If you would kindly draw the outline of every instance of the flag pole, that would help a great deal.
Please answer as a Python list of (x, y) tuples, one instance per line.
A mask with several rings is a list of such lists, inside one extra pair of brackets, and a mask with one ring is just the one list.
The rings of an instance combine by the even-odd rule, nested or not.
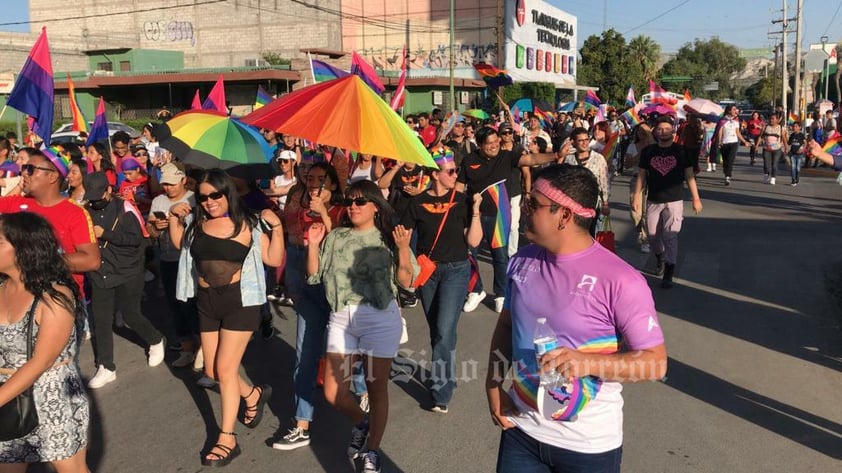
[(316, 82), (315, 75), (310, 52), (308, 50), (307, 55), (311, 73), (311, 75), (314, 85)]

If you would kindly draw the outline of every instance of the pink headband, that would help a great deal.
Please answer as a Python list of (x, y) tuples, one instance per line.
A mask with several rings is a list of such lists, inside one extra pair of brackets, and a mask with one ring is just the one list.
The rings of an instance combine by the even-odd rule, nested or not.
[(570, 209), (575, 215), (586, 218), (592, 218), (596, 216), (596, 213), (594, 209), (585, 208), (577, 202), (560, 190), (555, 188), (545, 179), (538, 179), (534, 185), (534, 189), (543, 194), (555, 203), (563, 207)]

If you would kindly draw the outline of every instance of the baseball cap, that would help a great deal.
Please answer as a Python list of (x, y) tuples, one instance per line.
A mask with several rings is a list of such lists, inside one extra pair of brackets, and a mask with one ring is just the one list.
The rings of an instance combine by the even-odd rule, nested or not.
[(291, 150), (283, 150), (278, 153), (277, 159), (280, 160), (293, 160), (293, 161), (297, 159), (297, 156), (295, 152)]
[(103, 172), (95, 172), (86, 175), (83, 180), (83, 186), (85, 190), (84, 199), (88, 201), (97, 201), (102, 199), (110, 185), (106, 176)]
[(507, 122), (502, 122), (498, 127), (498, 132), (501, 133), (505, 131), (509, 131), (513, 129), (511, 123)]
[(161, 177), (159, 181), (162, 185), (163, 184), (175, 185), (181, 182), (181, 179), (185, 177), (184, 171), (178, 168), (179, 167), (172, 163), (167, 163), (161, 167)]

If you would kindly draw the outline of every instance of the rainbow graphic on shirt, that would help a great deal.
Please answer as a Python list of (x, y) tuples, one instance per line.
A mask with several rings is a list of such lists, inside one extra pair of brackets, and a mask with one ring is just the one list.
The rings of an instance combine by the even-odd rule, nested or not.
[[(572, 421), (600, 391), (603, 381), (596, 377), (588, 376), (581, 378), (577, 378), (556, 388), (546, 391), (546, 395), (550, 399), (542, 399), (544, 411), (551, 410), (544, 415), (555, 421)], [(525, 404), (534, 410), (539, 411), (538, 398), (540, 379), (537, 373), (537, 362), (530, 363), (521, 359), (516, 364), (513, 389), (518, 398)], [(611, 335), (592, 339), (577, 347), (578, 351), (594, 354), (609, 354), (618, 352), (618, 341), (616, 335)], [(527, 351), (523, 353), (527, 356), (535, 352)]]
[(490, 245), (492, 249), (504, 247), (508, 245), (508, 238), (511, 226), (511, 207), (506, 188), (506, 180), (504, 179), (489, 186), (480, 193), (488, 191), (488, 194), (497, 209), (497, 213), (493, 235)]

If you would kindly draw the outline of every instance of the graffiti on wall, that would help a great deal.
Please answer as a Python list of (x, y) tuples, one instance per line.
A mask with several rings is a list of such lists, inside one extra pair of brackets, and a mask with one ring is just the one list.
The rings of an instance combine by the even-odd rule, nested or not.
[[(441, 69), (449, 67), (450, 48), (448, 44), (440, 44), (431, 49), (421, 45), (407, 51), (409, 69)], [(481, 62), (496, 64), (497, 56), (497, 47), (493, 42), (484, 45), (472, 44), (464, 44), (454, 45), (454, 55), (455, 67), (471, 67), (474, 63)], [(400, 70), (401, 64), (401, 54), (402, 48), (366, 48), (357, 52), (377, 69), (390, 70)]]
[(196, 39), (193, 24), (189, 21), (181, 21), (173, 20), (171, 21), (163, 20), (157, 21), (148, 21), (143, 24), (142, 33), (146, 40), (160, 42), (180, 42), (185, 41), (189, 42), (191, 46), (195, 46)]

